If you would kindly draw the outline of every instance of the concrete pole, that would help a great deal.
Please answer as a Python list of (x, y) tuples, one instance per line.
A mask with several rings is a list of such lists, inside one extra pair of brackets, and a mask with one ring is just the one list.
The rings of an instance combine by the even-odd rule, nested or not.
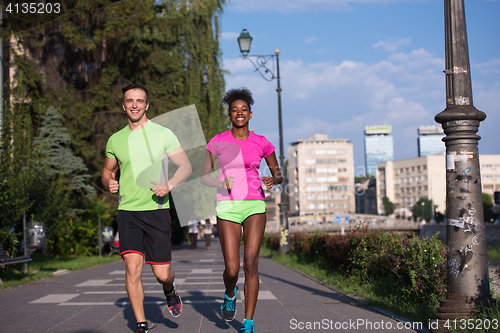
[[(436, 315), (440, 324), (458, 317), (465, 318), (483, 302), (491, 299), (488, 273), (479, 158), (478, 153), (478, 141), (481, 137), (476, 134), (481, 121), (487, 116), (473, 106), (468, 46), (465, 17), (464, 0), (444, 0), (445, 16), (446, 94), (446, 109), (435, 117), (436, 122), (441, 123), (446, 135), (443, 139), (446, 145), (447, 243), (447, 296), (441, 303)], [(430, 330), (436, 332), (444, 330)]]

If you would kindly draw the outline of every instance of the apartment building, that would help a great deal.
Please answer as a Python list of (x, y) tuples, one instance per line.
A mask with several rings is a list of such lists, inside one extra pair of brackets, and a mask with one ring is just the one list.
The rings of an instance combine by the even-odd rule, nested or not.
[(479, 159), (481, 171), (481, 179), (482, 189), (483, 193), (489, 194), (493, 200), (494, 196), (494, 192), (500, 192), (500, 155), (496, 154), (480, 154)]
[(288, 188), (290, 205), (290, 215), (329, 214), (334, 213), (343, 214), (355, 211), (354, 184), (354, 169), (353, 146), (348, 139), (329, 139), (327, 134), (319, 133), (293, 143), (288, 148), (288, 172), (289, 184)]
[[(384, 213), (382, 199), (385, 195), (396, 205), (396, 209), (395, 213), (404, 216), (410, 216), (412, 207), (420, 198), (424, 198), (432, 200), (434, 205), (437, 205), (436, 211), (446, 214), (446, 175), (445, 154), (440, 154), (395, 161), (391, 161), (380, 163), (378, 165), (376, 177), (377, 197), (377, 207), (379, 213)], [(493, 199), (495, 191), (500, 191), (500, 155), (481, 155), (480, 153), (479, 158), (481, 170), (481, 181), (483, 193), (488, 193)]]

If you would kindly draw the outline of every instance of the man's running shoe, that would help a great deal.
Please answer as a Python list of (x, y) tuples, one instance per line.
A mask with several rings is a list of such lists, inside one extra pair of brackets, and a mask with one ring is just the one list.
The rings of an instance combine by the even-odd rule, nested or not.
[(224, 301), (220, 308), (221, 310), (222, 317), (228, 322), (232, 321), (235, 317), (236, 313), (236, 302), (238, 290), (238, 286), (234, 286), (236, 287), (234, 289), (235, 293), (233, 298), (229, 298), (225, 292), (224, 297)]
[(177, 317), (181, 314), (182, 310), (182, 301), (179, 295), (177, 294), (175, 285), (173, 282), (171, 292), (167, 292), (164, 288), (164, 293), (166, 297), (168, 308), (170, 313), (173, 317)]
[(245, 319), (241, 327), (239, 332), (242, 333), (255, 333), (255, 329), (253, 320), (249, 319)]
[(135, 333), (149, 333), (148, 327), (147, 324), (141, 323), (139, 324), (137, 324), (137, 329), (136, 327)]

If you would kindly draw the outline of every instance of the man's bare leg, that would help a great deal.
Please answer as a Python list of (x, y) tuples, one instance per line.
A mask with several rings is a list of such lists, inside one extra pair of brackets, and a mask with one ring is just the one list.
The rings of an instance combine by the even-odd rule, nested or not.
[(165, 264), (163, 265), (151, 265), (154, 274), (158, 282), (163, 285), (164, 290), (169, 291), (172, 289), (172, 285), (174, 281), (175, 277), (175, 273), (174, 272), (171, 268), (171, 264)]
[(143, 302), (144, 300), (144, 291), (142, 282), (142, 278), (143, 256), (139, 254), (135, 253), (128, 253), (122, 256), (126, 265), (125, 285), (137, 323), (146, 321)]
[(181, 314), (182, 310), (182, 301), (173, 286), (175, 275), (174, 271), (171, 269), (170, 264), (165, 264), (163, 265), (152, 265), (152, 269), (155, 276), (157, 280), (163, 287), (167, 302), (168, 308), (170, 313), (173, 317), (177, 317)]

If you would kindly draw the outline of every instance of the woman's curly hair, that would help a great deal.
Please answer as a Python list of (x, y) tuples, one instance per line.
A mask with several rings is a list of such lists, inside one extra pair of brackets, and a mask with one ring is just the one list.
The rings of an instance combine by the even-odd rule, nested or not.
[(251, 105), (253, 105), (254, 101), (252, 97), (252, 93), (246, 88), (241, 88), (237, 89), (230, 89), (222, 99), (222, 104), (227, 106), (228, 108), (229, 109), (234, 101), (238, 100), (242, 100), (246, 102), (248, 104), (249, 110), (250, 112), (251, 110)]

